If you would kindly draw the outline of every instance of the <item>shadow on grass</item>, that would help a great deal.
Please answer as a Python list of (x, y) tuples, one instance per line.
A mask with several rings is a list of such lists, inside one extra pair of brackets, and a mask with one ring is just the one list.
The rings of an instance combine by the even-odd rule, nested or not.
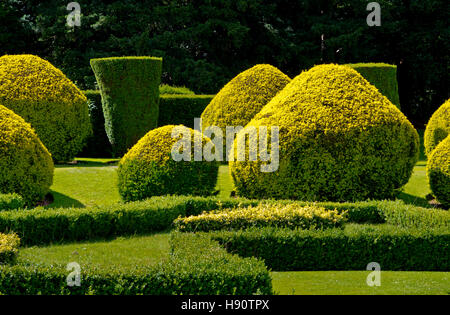
[(52, 196), (53, 194), (54, 201), (50, 204), (45, 207), (50, 209), (55, 208), (85, 208), (85, 205), (79, 201), (68, 196), (54, 191), (51, 191)]
[(397, 196), (397, 199), (403, 200), (405, 203), (405, 204), (409, 204), (422, 207), (428, 208), (432, 208), (432, 207), (425, 198), (420, 197), (416, 196), (403, 192), (399, 192)]
[(117, 159), (76, 159), (74, 162), (68, 163), (55, 164), (55, 167), (58, 168), (79, 167), (100, 167), (117, 166), (119, 160)]

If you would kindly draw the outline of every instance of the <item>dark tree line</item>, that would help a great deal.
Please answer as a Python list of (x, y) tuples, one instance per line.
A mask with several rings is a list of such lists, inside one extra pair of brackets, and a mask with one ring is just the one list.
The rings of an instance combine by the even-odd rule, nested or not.
[(95, 79), (89, 65), (90, 58), (110, 56), (139, 55), (163, 56), (163, 82), (176, 85), (184, 85), (199, 93), (215, 93), (233, 76), (257, 63), (271, 63), (292, 77), (315, 64), (326, 62), (346, 63), (361, 62), (386, 62), (398, 65), (400, 98), (403, 111), (419, 125), (426, 122), (435, 109), (449, 97), (449, 83), (450, 9), (448, 0), (380, 0), (382, 26), (370, 28), (366, 23), (366, 17), (371, 12), (366, 11), (367, 0), (163, 0), (79, 0), (82, 12), (81, 27), (70, 28), (66, 24), (66, 5), (71, 1), (53, 0), (3, 0), (0, 5), (0, 48), (2, 54), (31, 53), (44, 57), (60, 68), (83, 89), (94, 87)]

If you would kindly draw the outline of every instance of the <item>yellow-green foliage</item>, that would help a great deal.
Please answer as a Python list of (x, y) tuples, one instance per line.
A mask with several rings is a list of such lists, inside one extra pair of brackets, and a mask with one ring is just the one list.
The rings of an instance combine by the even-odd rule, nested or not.
[(440, 142), (437, 146), (431, 153), (428, 161), (427, 168), (427, 174), (429, 181), (430, 187), (434, 195), (440, 203), (447, 207), (450, 207), (450, 136), (447, 136), (444, 140)]
[[(134, 147), (133, 146), (121, 160), (118, 167), (119, 191), (122, 197), (126, 201), (130, 201), (141, 200), (153, 196), (170, 194), (183, 195), (208, 195), (213, 192), (216, 184), (218, 166), (216, 162), (194, 161), (194, 134), (202, 136), (198, 131), (182, 126), (169, 125), (149, 131)], [(171, 154), (173, 145), (178, 142), (179, 138), (172, 138), (172, 129), (176, 127), (183, 127), (190, 131), (191, 135), (191, 161), (173, 161)], [(210, 139), (202, 137), (202, 145), (204, 146)]]
[(9, 108), (29, 122), (45, 145), (52, 154), (53, 159), (57, 161), (67, 161), (72, 159), (83, 147), (85, 140), (91, 131), (86, 97), (63, 73), (48, 62), (36, 56), (30, 55), (6, 55), (0, 58), (0, 103)]
[(0, 193), (17, 193), (22, 196), (27, 203), (30, 204), (37, 201), (41, 201), (48, 192), (53, 180), (53, 171), (54, 165), (50, 154), (36, 135), (30, 125), (12, 111), (1, 105), (0, 106)]
[[(347, 66), (342, 66), (329, 64), (317, 66), (299, 75), (268, 103), (247, 126), (278, 126), (280, 130), (279, 143), (279, 169), (271, 173), (262, 173), (260, 169), (261, 162), (230, 162), (230, 168), (238, 194), (250, 198), (271, 198), (314, 200), (347, 201), (362, 200), (370, 198), (382, 199), (392, 197), (395, 189), (401, 187), (408, 181), (418, 157), (419, 149), (419, 138), (416, 131), (404, 115), (385, 97), (356, 71)], [(237, 137), (245, 136), (245, 132), (240, 132)]]
[(433, 150), (441, 141), (447, 137), (450, 132), (450, 98), (432, 115), (426, 127), (424, 138), (424, 143), (427, 156), (431, 154)]
[(15, 234), (6, 234), (0, 233), (0, 264), (9, 263), (15, 260), (15, 258), (17, 254), (19, 245), (20, 245), (20, 241), (19, 237)]
[(345, 213), (340, 214), (335, 210), (330, 210), (312, 205), (302, 207), (295, 204), (282, 205), (272, 204), (262, 204), (254, 207), (237, 208), (221, 211), (206, 213), (196, 216), (192, 216), (184, 218), (179, 218), (173, 222), (178, 230), (189, 232), (218, 230), (225, 229), (244, 229), (252, 227), (267, 227), (267, 226), (308, 229), (311, 228), (329, 228), (341, 226), (345, 219)]
[(278, 69), (268, 64), (261, 64), (253, 67), (241, 73), (224, 86), (214, 98), (201, 115), (203, 128), (210, 126), (216, 126), (221, 127), (225, 136), (225, 126), (245, 126), (270, 100), (290, 82), (290, 79)]

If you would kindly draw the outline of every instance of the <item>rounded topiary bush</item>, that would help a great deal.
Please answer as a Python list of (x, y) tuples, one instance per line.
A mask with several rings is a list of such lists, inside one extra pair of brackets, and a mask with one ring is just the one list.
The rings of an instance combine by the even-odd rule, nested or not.
[(424, 138), (425, 152), (427, 156), (431, 156), (430, 155), (434, 149), (441, 141), (447, 137), (450, 132), (450, 98), (432, 115), (426, 127)]
[[(141, 200), (149, 197), (168, 194), (185, 195), (209, 195), (213, 193), (215, 188), (217, 178), (218, 166), (216, 162), (208, 162), (202, 159), (199, 161), (194, 161), (194, 132), (202, 141), (203, 146), (210, 140), (202, 136), (199, 132), (183, 126), (179, 126), (169, 125), (158, 128), (149, 132), (132, 148), (128, 152), (121, 160), (118, 167), (119, 191), (124, 201), (132, 201)], [(180, 138), (172, 138), (172, 130), (177, 127), (181, 128), (191, 135), (191, 139), (185, 143), (190, 143), (191, 151), (187, 151), (191, 161), (175, 161), (172, 157), (172, 148), (178, 142)]]
[[(260, 161), (229, 162), (238, 195), (250, 198), (283, 198), (309, 200), (351, 201), (372, 198), (382, 199), (392, 197), (396, 188), (400, 188), (408, 181), (418, 157), (419, 149), (419, 138), (416, 131), (404, 115), (372, 85), (357, 72), (349, 67), (329, 64), (317, 66), (299, 75), (255, 116), (246, 127), (279, 126), (279, 165), (274, 172), (262, 172), (260, 166), (267, 163)], [(245, 136), (245, 130), (237, 135), (236, 143), (239, 138)]]
[(12, 193), (16, 193), (23, 197), (26, 203), (30, 205), (43, 199), (48, 192), (53, 180), (53, 171), (54, 165), (50, 154), (34, 132), (30, 125), (12, 111), (1, 105), (0, 106), (0, 193), (7, 194)]
[(71, 161), (83, 147), (87, 138), (91, 133), (91, 127), (89, 119), (87, 100), (83, 93), (60, 71), (48, 62), (36, 56), (30, 55), (6, 55), (0, 58), (0, 103), (9, 108), (29, 122), (41, 140), (51, 153), (54, 160), (59, 161)]
[(113, 149), (116, 156), (122, 156), (134, 145), (149, 131), (157, 127), (159, 111), (159, 85), (161, 80), (162, 62), (162, 58), (150, 57), (112, 57), (108, 58), (92, 59), (90, 62), (101, 92), (103, 110), (104, 114), (106, 132)]
[(224, 86), (205, 109), (201, 116), (203, 129), (210, 126), (216, 126), (221, 128), (225, 137), (226, 131), (225, 126), (245, 126), (270, 100), (290, 82), (290, 78), (273, 66), (266, 64), (261, 64), (253, 67), (241, 73)]
[(450, 136), (447, 136), (444, 140), (439, 143), (435, 149), (431, 152), (427, 166), (427, 174), (431, 190), (436, 199), (446, 207), (450, 207)]

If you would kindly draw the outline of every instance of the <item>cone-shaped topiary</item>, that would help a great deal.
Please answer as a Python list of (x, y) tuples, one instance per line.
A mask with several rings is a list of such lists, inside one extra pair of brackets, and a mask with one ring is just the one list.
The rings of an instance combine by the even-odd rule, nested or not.
[[(124, 201), (135, 201), (159, 195), (173, 194), (180, 195), (208, 195), (214, 192), (217, 177), (218, 167), (216, 162), (198, 161), (194, 161), (194, 132), (202, 141), (202, 146), (209, 142), (208, 138), (202, 137), (201, 133), (183, 126), (168, 125), (153, 130), (147, 133), (121, 160), (118, 167), (119, 191)], [(191, 148), (186, 148), (190, 161), (175, 161), (171, 154), (173, 146), (179, 142), (180, 137), (172, 137), (172, 130), (177, 127), (186, 131), (190, 139), (186, 142)]]
[(162, 58), (141, 56), (142, 57), (117, 57), (93, 59), (90, 62), (101, 92), (106, 131), (115, 155), (121, 157), (149, 131), (157, 127), (159, 111), (159, 85), (161, 80)]
[(441, 141), (431, 153), (427, 165), (427, 174), (429, 181), (430, 187), (433, 193), (437, 200), (445, 206), (450, 208), (450, 136), (448, 136), (443, 140)]
[(0, 103), (14, 111), (32, 125), (41, 140), (51, 153), (54, 160), (59, 161), (70, 161), (83, 148), (86, 139), (91, 133), (91, 125), (89, 119), (87, 100), (83, 93), (60, 71), (48, 62), (36, 56), (30, 55), (6, 55), (0, 58)]
[[(251, 198), (282, 198), (312, 200), (350, 201), (371, 198), (385, 198), (392, 197), (395, 189), (405, 185), (418, 158), (419, 148), (418, 134), (406, 117), (383, 95), (357, 72), (349, 67), (329, 64), (317, 66), (299, 75), (255, 116), (248, 126), (279, 126), (279, 167), (275, 172), (262, 173), (260, 167), (267, 162), (230, 162), (230, 169), (239, 195)], [(238, 134), (237, 139), (245, 135), (243, 131)]]
[(12, 111), (1, 105), (0, 106), (0, 193), (17, 193), (23, 197), (27, 204), (31, 205), (38, 201), (42, 200), (48, 192), (53, 180), (53, 171), (54, 165), (50, 154), (34, 132), (30, 125)]
[(448, 99), (432, 116), (427, 124), (424, 136), (424, 140), (425, 152), (427, 156), (431, 156), (430, 155), (434, 149), (441, 141), (447, 137), (450, 132), (450, 99)]
[(259, 64), (241, 73), (224, 86), (205, 109), (201, 116), (203, 129), (210, 126), (216, 126), (221, 128), (225, 137), (226, 131), (225, 126), (245, 126), (270, 100), (290, 82), (290, 78), (273, 66), (266, 64)]

